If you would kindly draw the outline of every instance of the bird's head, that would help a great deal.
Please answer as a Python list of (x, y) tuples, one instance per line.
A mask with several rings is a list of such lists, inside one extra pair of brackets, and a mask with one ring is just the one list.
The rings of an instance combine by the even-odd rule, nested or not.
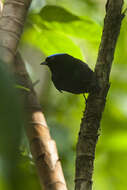
[(61, 68), (61, 64), (67, 62), (67, 61), (70, 56), (71, 55), (69, 55), (65, 53), (57, 53), (59, 54), (54, 54), (47, 57), (44, 62), (41, 63), (41, 65), (47, 65), (51, 70), (52, 71), (57, 72), (58, 69)]
[(64, 58), (68, 56), (68, 54), (64, 53), (57, 53), (59, 54), (54, 54), (47, 57), (44, 62), (41, 63), (41, 65), (48, 65), (50, 68), (50, 65), (54, 63), (61, 62), (62, 59), (66, 59)]

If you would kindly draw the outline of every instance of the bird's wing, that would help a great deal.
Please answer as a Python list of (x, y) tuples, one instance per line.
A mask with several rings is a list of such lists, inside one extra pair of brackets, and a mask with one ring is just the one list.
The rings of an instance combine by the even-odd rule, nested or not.
[(74, 71), (73, 76), (75, 76), (75, 80), (76, 78), (78, 79), (81, 78), (79, 79), (85, 82), (90, 81), (94, 74), (94, 73), (89, 67), (87, 64), (78, 59), (76, 59), (76, 60), (73, 71), (73, 73)]

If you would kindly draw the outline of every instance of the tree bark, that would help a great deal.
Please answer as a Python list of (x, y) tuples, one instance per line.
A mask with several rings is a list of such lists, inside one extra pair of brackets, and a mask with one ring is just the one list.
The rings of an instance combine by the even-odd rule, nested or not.
[(40, 178), (41, 184), (45, 190), (67, 190), (66, 184), (64, 178), (60, 161), (58, 155), (55, 142), (51, 139), (47, 124), (43, 114), (41, 110), (41, 107), (39, 103), (31, 81), (27, 72), (23, 61), (21, 57), (17, 52), (17, 49), (22, 32), (27, 13), (31, 0), (5, 0), (1, 18), (0, 19), (0, 58), (4, 63), (8, 64), (8, 69), (14, 73), (19, 85), (25, 86), (27, 90), (21, 90), (21, 94), (23, 101), (24, 106), (26, 115), (26, 130), (31, 150), (38, 172)]
[(22, 0), (5, 0), (1, 18), (0, 19), (0, 56), (2, 60), (10, 65), (11, 61), (12, 63), (16, 54), (17, 49), (22, 32), (24, 24), (27, 14), (29, 6), (30, 6), (31, 0), (26, 0), (28, 1)]
[(76, 169), (75, 184), (75, 190), (92, 190), (92, 177), (94, 165), (95, 152), (96, 144), (98, 139), (99, 133), (100, 123), (105, 105), (106, 101), (106, 97), (110, 86), (109, 79), (112, 63), (114, 57), (114, 53), (116, 44), (120, 30), (122, 20), (124, 17), (124, 13), (122, 13), (123, 0), (108, 0), (106, 6), (106, 15), (104, 21), (104, 26), (98, 55), (97, 62), (95, 67), (95, 71), (100, 87), (100, 88), (99, 92), (89, 94), (86, 104), (86, 106), (83, 117), (81, 123), (78, 142), (77, 145)]
[(33, 85), (26, 70), (24, 63), (20, 55), (18, 54), (17, 53), (14, 67), (15, 69), (15, 74), (17, 81), (17, 83), (23, 86), (27, 89), (29, 89), (30, 90), (25, 90), (21, 89), (21, 92), (24, 103), (25, 108), (25, 112), (27, 116), (26, 119), (26, 128), (27, 134), (29, 141), (31, 152), (35, 161), (36, 166), (37, 168), (41, 183), (45, 190), (67, 190), (66, 184), (64, 178), (60, 161), (58, 155), (55, 141), (51, 139), (50, 133), (45, 119), (43, 114), (35, 92), (33, 88)]

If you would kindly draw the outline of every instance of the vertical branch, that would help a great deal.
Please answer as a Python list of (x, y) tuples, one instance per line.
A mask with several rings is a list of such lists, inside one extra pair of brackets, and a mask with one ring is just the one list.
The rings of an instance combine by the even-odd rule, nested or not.
[(2, 15), (0, 19), (0, 57), (4, 62), (9, 63), (13, 61), (16, 54), (16, 52), (23, 29), (24, 24), (27, 14), (27, 12), (31, 2), (31, 0), (26, 0), (28, 1), (22, 0), (5, 0), (4, 3), (2, 14)]
[(102, 117), (102, 113), (104, 109), (106, 100), (106, 98), (109, 88), (109, 78), (112, 62), (114, 57), (114, 53), (117, 39), (119, 34), (122, 20), (124, 16), (125, 15), (120, 12), (122, 12), (123, 0), (108, 0), (106, 6), (106, 15), (104, 21), (104, 26), (98, 56), (97, 62), (95, 68), (95, 72), (97, 76), (99, 83), (100, 87), (100, 91), (93, 94), (91, 93), (88, 98), (83, 118), (81, 122), (81, 124), (77, 146), (76, 170), (75, 185), (75, 190), (92, 190), (92, 179), (93, 169), (95, 154), (95, 150), (98, 137), (98, 131), (100, 126), (100, 122)]

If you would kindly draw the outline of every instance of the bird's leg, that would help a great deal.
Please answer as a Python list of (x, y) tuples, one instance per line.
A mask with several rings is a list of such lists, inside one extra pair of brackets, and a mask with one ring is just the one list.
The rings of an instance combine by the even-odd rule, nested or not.
[(85, 101), (85, 103), (87, 103), (87, 99), (85, 95), (85, 93), (83, 94)]

